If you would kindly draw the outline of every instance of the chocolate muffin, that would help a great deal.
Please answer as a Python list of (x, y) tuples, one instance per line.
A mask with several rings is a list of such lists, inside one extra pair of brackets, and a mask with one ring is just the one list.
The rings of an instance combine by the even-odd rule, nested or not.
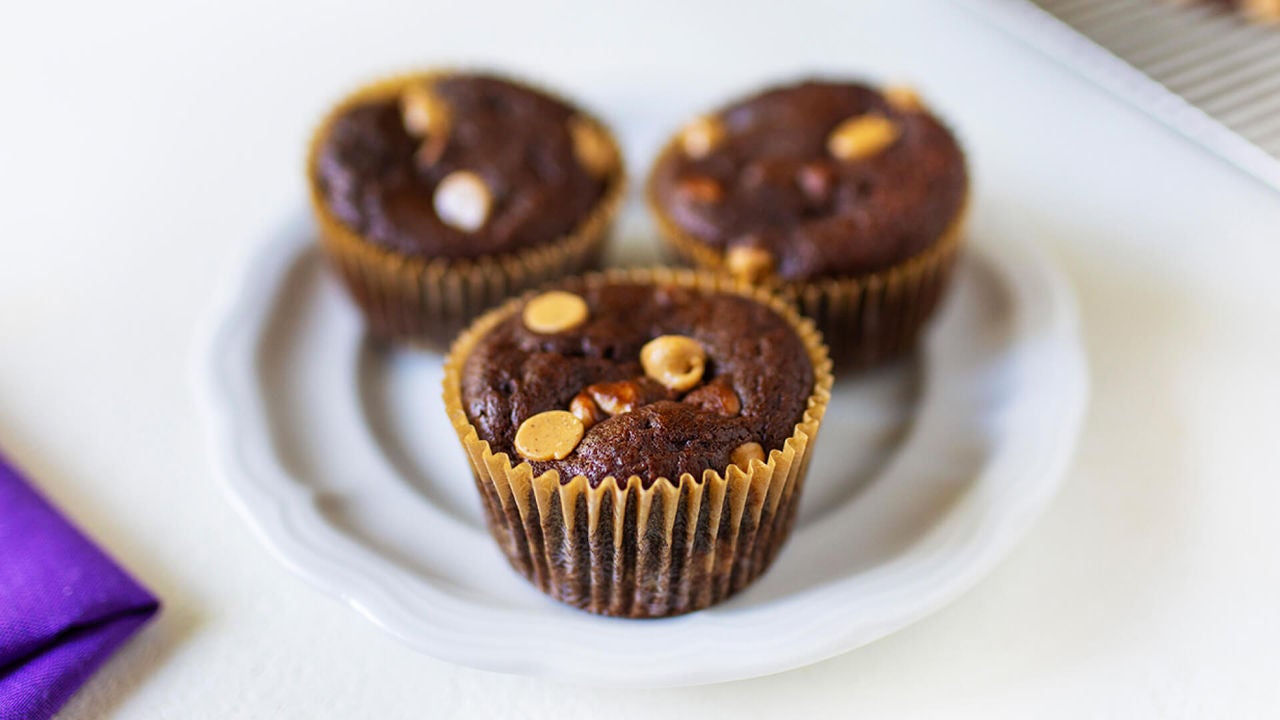
[(926, 109), (917, 94), (906, 88), (879, 90), (858, 83), (812, 80), (763, 91), (689, 123), (666, 147), (654, 165), (648, 183), (648, 200), (670, 248), (685, 261), (779, 289), (819, 324), (838, 367), (848, 369), (874, 364), (907, 350), (935, 306), (949, 274), (961, 234), (969, 188), (964, 154), (950, 131)]
[(422, 340), (442, 348), (476, 315), (510, 296), (548, 280), (598, 266), (605, 233), (623, 192), (626, 177), (615, 141), (600, 122), (564, 101), (521, 83), (490, 75), (427, 72), (384, 80), (355, 92), (328, 115), (314, 136), (308, 160), (308, 180), (323, 247), (379, 336)]
[(789, 532), (810, 450), (828, 398), (831, 379), (826, 352), (812, 326), (783, 301), (720, 276), (668, 270), (637, 270), (587, 276), (489, 312), (458, 340), (445, 363), (445, 402), (464, 447), (468, 451), (491, 530), (514, 567), (550, 596), (593, 612), (626, 617), (658, 617), (692, 611), (711, 605), (747, 585), (767, 567)]

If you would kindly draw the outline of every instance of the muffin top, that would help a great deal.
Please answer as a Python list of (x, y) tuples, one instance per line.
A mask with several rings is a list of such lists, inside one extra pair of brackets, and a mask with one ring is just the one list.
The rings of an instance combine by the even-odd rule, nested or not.
[(880, 91), (858, 83), (808, 81), (764, 91), (687, 125), (654, 168), (650, 183), (651, 198), (670, 222), (695, 239), (723, 251), (729, 270), (755, 278), (770, 275), (786, 280), (854, 276), (881, 270), (923, 251), (939, 238), (962, 210), (968, 185), (964, 156), (952, 134), (924, 108), (916, 94), (905, 88)]
[(816, 379), (805, 344), (787, 320), (765, 305), (743, 296), (674, 286), (621, 282), (590, 284), (570, 279), (558, 290), (538, 295), (481, 337), (461, 369), (461, 400), (469, 420), (494, 453), (506, 452), (514, 463), (528, 459), (537, 475), (554, 468), (566, 483), (581, 474), (594, 488), (610, 476), (623, 480), (637, 475), (646, 488), (662, 476), (675, 481), (685, 472), (699, 480), (708, 467), (722, 473), (733, 463), (746, 470), (751, 459), (766, 460), (769, 451), (781, 448), (802, 419)]
[(618, 172), (616, 145), (595, 120), (554, 98), (514, 82), (493, 76), (456, 74), (414, 78), (341, 107), (321, 131), (310, 172), (325, 205), (340, 222), (370, 242), (405, 255), (462, 259), (515, 251), (550, 243), (572, 233), (591, 213)]

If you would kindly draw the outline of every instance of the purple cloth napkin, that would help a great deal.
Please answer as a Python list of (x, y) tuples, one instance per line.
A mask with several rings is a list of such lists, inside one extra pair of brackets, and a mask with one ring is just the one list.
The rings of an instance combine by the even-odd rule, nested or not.
[(72, 526), (0, 456), (0, 720), (44, 719), (52, 716), (124, 640), (140, 628), (158, 609), (158, 601)]

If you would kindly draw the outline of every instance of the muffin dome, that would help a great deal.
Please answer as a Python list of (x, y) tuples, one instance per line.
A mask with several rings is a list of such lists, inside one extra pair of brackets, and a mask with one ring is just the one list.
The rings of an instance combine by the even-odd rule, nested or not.
[(650, 187), (652, 199), (670, 221), (697, 240), (725, 253), (749, 249), (761, 251), (773, 274), (786, 281), (859, 275), (884, 269), (925, 250), (947, 230), (961, 210), (969, 187), (963, 153), (951, 133), (907, 90), (880, 91), (858, 83), (808, 81), (763, 91), (691, 123), (654, 167)]

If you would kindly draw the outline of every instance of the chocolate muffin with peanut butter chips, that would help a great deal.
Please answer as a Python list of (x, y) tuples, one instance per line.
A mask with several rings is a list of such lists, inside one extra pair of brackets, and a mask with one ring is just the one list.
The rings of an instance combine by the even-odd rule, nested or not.
[(313, 136), (306, 168), (324, 252), (338, 271), (378, 336), (417, 340), (441, 349), (476, 315), (505, 299), (544, 282), (598, 266), (605, 236), (624, 191), (625, 173), (616, 141), (598, 120), (546, 92), (496, 75), (426, 72), (390, 78), (359, 89), (330, 112)]
[(713, 273), (660, 269), (609, 272), (568, 280), (545, 292), (510, 302), (484, 315), (458, 339), (445, 362), (444, 403), (472, 466), (490, 529), (515, 569), (552, 597), (595, 613), (638, 618), (673, 615), (704, 608), (745, 587), (769, 566), (788, 534), (832, 381), (826, 350), (812, 324), (777, 296)]
[(647, 189), (648, 201), (670, 249), (684, 261), (778, 289), (818, 323), (839, 370), (871, 366), (908, 350), (938, 302), (954, 262), (962, 234), (969, 189), (965, 157), (953, 134), (929, 111), (917, 92), (905, 87), (878, 89), (857, 83), (813, 80), (767, 90), (690, 121), (665, 147), (651, 171)]

